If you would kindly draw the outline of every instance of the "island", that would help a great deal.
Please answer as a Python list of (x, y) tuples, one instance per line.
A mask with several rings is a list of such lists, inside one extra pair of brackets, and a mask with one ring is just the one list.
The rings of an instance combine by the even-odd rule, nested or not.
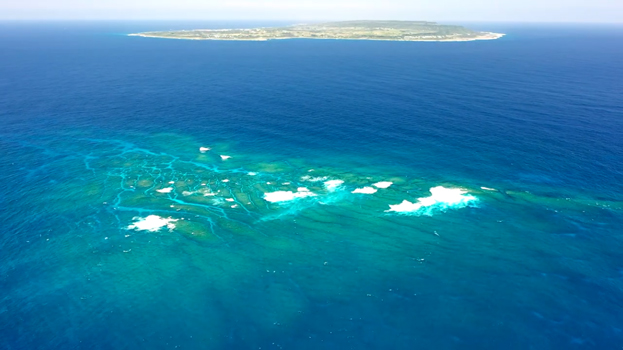
[(158, 38), (196, 40), (223, 40), (262, 41), (278, 39), (327, 39), (360, 40), (411, 41), (468, 41), (497, 39), (505, 35), (498, 33), (473, 31), (464, 27), (455, 25), (443, 25), (435, 22), (421, 21), (384, 21), (366, 20), (364, 21), (347, 21), (310, 24), (300, 24), (283, 27), (273, 27), (238, 29), (202, 29), (148, 32), (129, 34), (131, 36)]

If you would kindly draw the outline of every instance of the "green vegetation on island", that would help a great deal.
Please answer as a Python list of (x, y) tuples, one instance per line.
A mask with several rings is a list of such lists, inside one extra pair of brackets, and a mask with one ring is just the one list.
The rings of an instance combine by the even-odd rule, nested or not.
[(461, 26), (451, 25), (442, 25), (434, 22), (420, 21), (352, 21), (332, 22), (313, 24), (301, 24), (283, 27), (275, 27), (240, 29), (205, 29), (147, 32), (129, 35), (135, 36), (176, 39), (199, 40), (235, 40), (262, 41), (276, 39), (331, 39), (409, 41), (460, 41), (489, 40), (501, 38), (504, 34), (474, 31)]

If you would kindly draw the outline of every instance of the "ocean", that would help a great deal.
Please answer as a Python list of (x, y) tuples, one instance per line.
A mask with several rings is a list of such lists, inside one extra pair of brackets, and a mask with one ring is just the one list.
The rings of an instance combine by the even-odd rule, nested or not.
[(305, 40), (246, 42), (169, 40), (126, 36), (139, 31), (267, 25), (271, 23), (197, 22), (0, 22), (0, 349), (620, 349), (623, 342), (623, 25), (467, 24), (474, 29), (506, 33), (500, 40), (450, 43)]

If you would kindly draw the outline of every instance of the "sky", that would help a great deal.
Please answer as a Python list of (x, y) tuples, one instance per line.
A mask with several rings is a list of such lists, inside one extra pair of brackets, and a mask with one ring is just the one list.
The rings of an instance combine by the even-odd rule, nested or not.
[(56, 19), (92, 20), (96, 19), (141, 20), (323, 20), (380, 19), (446, 21), (541, 22), (590, 22), (619, 23), (623, 22), (623, 0), (289, 0), (109, 0), (0, 0), (0, 19), (18, 20), (23, 19)]

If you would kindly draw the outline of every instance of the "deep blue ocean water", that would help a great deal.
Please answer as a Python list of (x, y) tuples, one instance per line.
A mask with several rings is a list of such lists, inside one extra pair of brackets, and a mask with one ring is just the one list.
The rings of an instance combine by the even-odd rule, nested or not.
[[(151, 30), (255, 26), (259, 23), (37, 22), (0, 22), (0, 349), (618, 349), (623, 347), (623, 26), (484, 24), (468, 25), (476, 29), (507, 33), (501, 40), (445, 43), (302, 40), (255, 42), (186, 41), (128, 37), (128, 33)], [(440, 186), (462, 192), (461, 202), (438, 202), (407, 213), (389, 211), (390, 206), (431, 196), (430, 189)], [(133, 227), (149, 217), (170, 220), (151, 232)], [(283, 202), (269, 202), (265, 194), (276, 193), (302, 197)], [(376, 189), (372, 194), (351, 193), (365, 187)], [(389, 188), (374, 188), (379, 181), (393, 182)], [(336, 187), (326, 186), (329, 180), (344, 181)]]

